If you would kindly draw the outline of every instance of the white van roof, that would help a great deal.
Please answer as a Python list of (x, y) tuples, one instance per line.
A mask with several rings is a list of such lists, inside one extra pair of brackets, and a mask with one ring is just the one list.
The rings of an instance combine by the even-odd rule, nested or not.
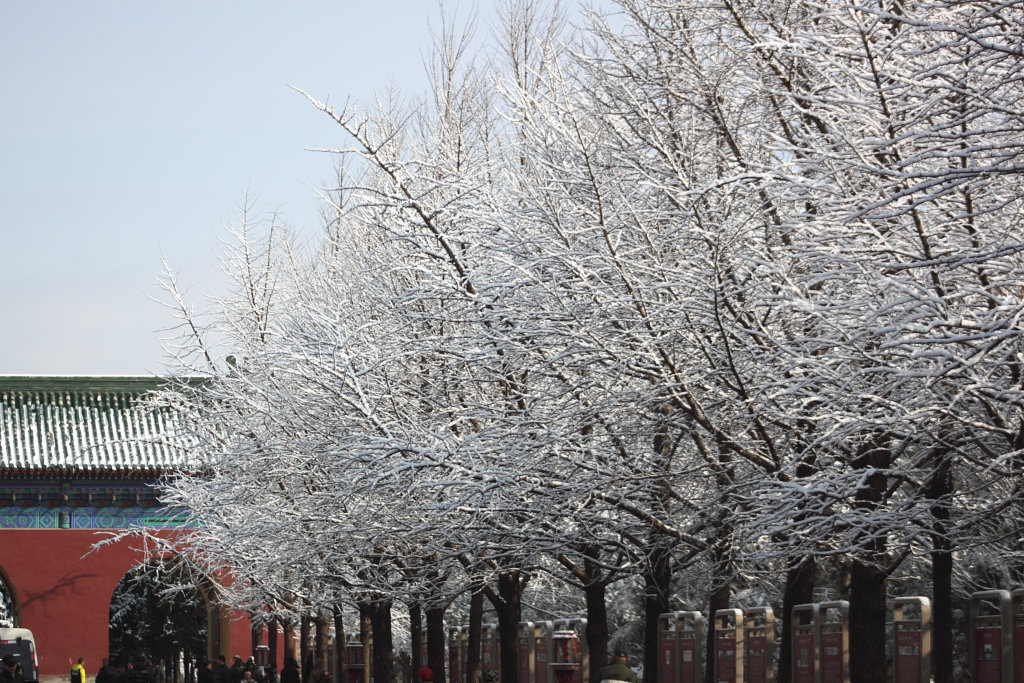
[(13, 640), (19, 638), (35, 640), (32, 633), (29, 629), (21, 628), (14, 628), (0, 627), (0, 639), (5, 640)]

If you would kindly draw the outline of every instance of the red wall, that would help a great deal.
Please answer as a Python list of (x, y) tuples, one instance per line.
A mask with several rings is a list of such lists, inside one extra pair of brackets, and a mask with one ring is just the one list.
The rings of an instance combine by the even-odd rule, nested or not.
[[(103, 533), (92, 530), (44, 530), (0, 529), (0, 567), (7, 579), (19, 618), (19, 626), (32, 630), (36, 640), (41, 676), (59, 675), (66, 677), (70, 668), (69, 660), (84, 656), (87, 673), (92, 678), (108, 653), (110, 600), (122, 577), (143, 560), (137, 540), (118, 542), (90, 553), (93, 545), (106, 537)], [(222, 635), (221, 651), (230, 657), (235, 652), (247, 658), (251, 653), (249, 623), (243, 619), (231, 621), (231, 633)]]

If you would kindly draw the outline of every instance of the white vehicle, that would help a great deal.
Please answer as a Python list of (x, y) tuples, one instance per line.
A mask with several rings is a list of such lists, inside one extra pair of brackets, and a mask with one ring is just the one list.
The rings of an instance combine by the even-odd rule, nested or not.
[(24, 677), (25, 683), (38, 683), (39, 675), (38, 660), (34, 638), (31, 630), (20, 628), (0, 628), (0, 657), (10, 654), (15, 654), (24, 670)]

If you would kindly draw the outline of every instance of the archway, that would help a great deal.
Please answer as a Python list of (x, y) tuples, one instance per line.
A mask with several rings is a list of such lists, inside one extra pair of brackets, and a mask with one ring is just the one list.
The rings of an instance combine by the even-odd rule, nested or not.
[(210, 591), (203, 580), (196, 581), (184, 561), (177, 559), (153, 560), (135, 568), (124, 575), (111, 597), (109, 627), (110, 658), (112, 662), (137, 661), (144, 658), (163, 666), (166, 681), (191, 680), (197, 666), (210, 657), (220, 639), (220, 609), (209, 599)]
[[(0, 560), (0, 577), (6, 580), (7, 592), (13, 604), (15, 625), (33, 631), (39, 656), (41, 683), (67, 683), (68, 658), (83, 657), (91, 680), (103, 659), (109, 657), (110, 605), (115, 591), (126, 574), (146, 563), (153, 553), (144, 549), (137, 538), (121, 538), (96, 549), (95, 544), (103, 538), (91, 529), (50, 530), (20, 529), (0, 529), (0, 547), (17, 548), (19, 552), (5, 553)], [(250, 655), (251, 627), (248, 614), (233, 611), (217, 599), (218, 589), (207, 589), (202, 580), (216, 581), (195, 571), (192, 583), (203, 595), (208, 606), (207, 627), (208, 651), (198, 656), (215, 662), (218, 655)]]

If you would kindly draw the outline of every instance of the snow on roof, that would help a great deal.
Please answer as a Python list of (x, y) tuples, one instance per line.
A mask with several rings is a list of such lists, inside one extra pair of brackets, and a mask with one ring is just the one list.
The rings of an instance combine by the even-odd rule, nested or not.
[(155, 410), (141, 403), (145, 393), (162, 385), (162, 378), (135, 376), (20, 376), (0, 376), (0, 472), (54, 470), (86, 472), (135, 472), (168, 470), (175, 466), (178, 452), (173, 446), (173, 417), (169, 412)]

